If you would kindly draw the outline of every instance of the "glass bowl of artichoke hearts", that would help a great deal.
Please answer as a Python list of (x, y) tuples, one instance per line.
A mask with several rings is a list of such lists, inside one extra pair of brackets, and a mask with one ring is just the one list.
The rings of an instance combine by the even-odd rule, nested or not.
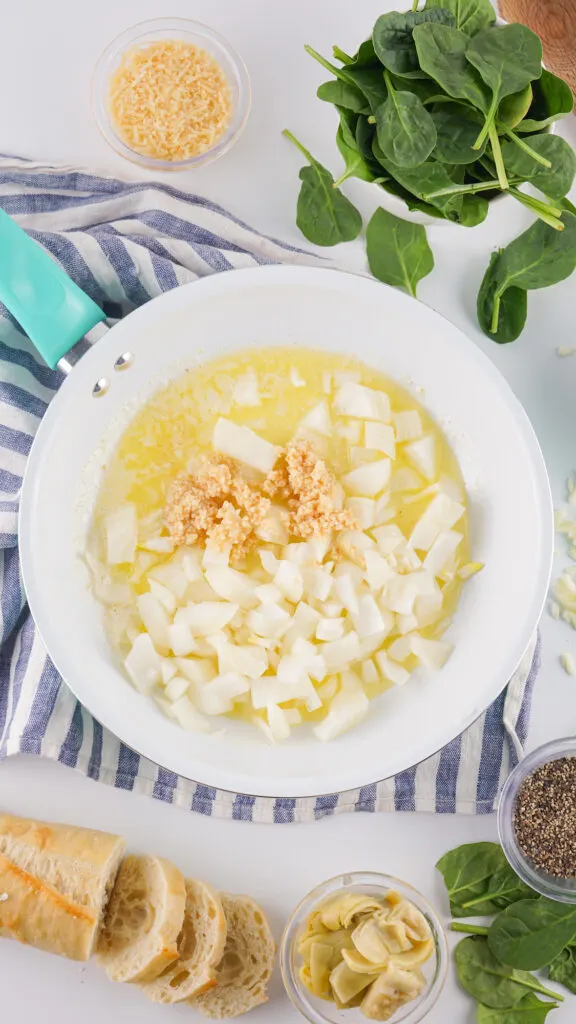
[(287, 923), (281, 943), (280, 960), (284, 985), (295, 1008), (312, 1024), (361, 1024), (367, 1020), (390, 1021), (394, 1024), (416, 1024), (424, 1019), (439, 997), (447, 974), (448, 954), (446, 935), (433, 909), (419, 892), (403, 881), (380, 873), (355, 872), (337, 876), (319, 885), (302, 900)]

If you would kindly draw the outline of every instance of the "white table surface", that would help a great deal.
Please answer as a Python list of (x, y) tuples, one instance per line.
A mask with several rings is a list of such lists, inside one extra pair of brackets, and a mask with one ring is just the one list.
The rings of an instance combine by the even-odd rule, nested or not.
[[(315, 88), (326, 76), (301, 48), (306, 41), (328, 55), (333, 42), (353, 50), (382, 11), (399, 6), (386, 0), (293, 0), (288, 4), (270, 0), (174, 0), (167, 6), (155, 0), (102, 0), (90, 5), (73, 0), (18, 0), (2, 9), (2, 58), (0, 62), (0, 151), (132, 176), (135, 172), (105, 146), (91, 117), (89, 87), (95, 59), (113, 36), (137, 21), (169, 14), (196, 18), (223, 32), (244, 56), (254, 86), (254, 105), (246, 131), (232, 152), (206, 169), (166, 180), (217, 200), (257, 228), (296, 243), (302, 242), (294, 223), (300, 156), (279, 133), (288, 125), (322, 162), (336, 170), (341, 162), (334, 143), (335, 121), (333, 109), (315, 99)], [(313, 884), (345, 869), (383, 870), (411, 881), (446, 911), (442, 888), (433, 866), (440, 855), (459, 843), (496, 838), (495, 819), (418, 815), (347, 815), (310, 825), (266, 826), (212, 820), (93, 783), (58, 765), (23, 757), (0, 764), (0, 808), (20, 814), (62, 820), (124, 833), (133, 848), (171, 856), (184, 870), (232, 891), (249, 891), (264, 903), (278, 938), (289, 910)], [(474, 230), (441, 225), (428, 230), (437, 268), (419, 287), (419, 297), (465, 330), (495, 361), (527, 409), (544, 450), (556, 504), (564, 497), (565, 478), (574, 468), (576, 358), (558, 359), (555, 348), (576, 345), (576, 278), (529, 296), (529, 325), (516, 344), (499, 348), (479, 332), (474, 313), (476, 291), (492, 248), (511, 239), (529, 224), (529, 216), (511, 200), (505, 200)], [(95, 966), (70, 963), (3, 941), (0, 954), (3, 1017), (28, 1022), (101, 1024), (105, 1019), (142, 1023), (197, 1019), (188, 1007), (162, 1008), (148, 1003), (135, 988), (111, 985)], [(535, 696), (529, 747), (576, 730), (576, 683), (558, 665), (559, 652), (576, 649), (576, 636), (567, 626), (543, 617), (544, 658)], [(444, 993), (428, 1024), (467, 1024), (473, 1020), (472, 1002), (458, 990), (452, 972)], [(284, 1024), (298, 1020), (275, 976), (271, 1003), (253, 1014), (254, 1021)], [(352, 269), (363, 266), (363, 243), (357, 242), (331, 253)], [(576, 996), (554, 1014), (555, 1024), (567, 1024), (575, 1018)], [(566, 130), (576, 144), (576, 123)], [(566, 560), (560, 544), (558, 567)]]

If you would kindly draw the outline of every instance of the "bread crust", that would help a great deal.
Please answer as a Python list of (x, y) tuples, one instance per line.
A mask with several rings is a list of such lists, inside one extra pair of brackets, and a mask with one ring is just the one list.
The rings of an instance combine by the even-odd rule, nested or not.
[(7, 897), (0, 902), (0, 934), (49, 952), (75, 960), (86, 961), (93, 952), (102, 916), (124, 853), (125, 843), (121, 837), (101, 832), (64, 825), (53, 825), (3, 814), (0, 818), (0, 892)]

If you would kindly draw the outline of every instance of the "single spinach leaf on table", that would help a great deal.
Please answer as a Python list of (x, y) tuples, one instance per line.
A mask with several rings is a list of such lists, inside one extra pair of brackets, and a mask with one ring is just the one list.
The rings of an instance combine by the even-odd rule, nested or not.
[(494, 324), (494, 298), (501, 279), (500, 270), (500, 252), (493, 252), (480, 287), (477, 302), (477, 316), (480, 327), (486, 335), (499, 344), (506, 344), (516, 340), (524, 328), (527, 315), (527, 291), (511, 285), (501, 294), (497, 325)]
[(300, 169), (300, 178), (302, 182), (297, 205), (297, 225), (307, 239), (320, 246), (329, 246), (357, 238), (362, 226), (362, 219), (359, 212), (353, 205), (334, 185), (334, 180), (332, 176), (286, 128), (283, 133), (298, 147), (310, 164)]
[(462, 940), (457, 946), (454, 954), (459, 980), (463, 988), (479, 1002), (490, 1008), (505, 1009), (515, 1006), (525, 997), (529, 990), (540, 993), (558, 1001), (563, 1001), (564, 997), (544, 987), (537, 978), (528, 972), (516, 970), (502, 964), (491, 952), (484, 937), (472, 937)]
[(479, 137), (478, 145), (488, 133), (493, 139), (493, 129), (499, 105), (504, 98), (519, 91), (541, 75), (542, 45), (537, 35), (523, 25), (517, 24), (510, 24), (489, 27), (477, 33), (467, 44), (466, 59), (478, 72), (491, 91), (492, 96), (483, 131)]
[[(495, 919), (488, 934), (488, 944), (492, 953), (503, 963), (522, 970), (537, 970), (551, 963), (576, 936), (576, 906), (557, 903), (544, 897), (534, 900), (522, 900), (510, 906)], [(542, 267), (542, 276), (538, 277), (538, 263), (526, 267), (526, 279), (552, 283), (563, 278), (556, 277), (549, 264)], [(537, 228), (540, 234), (547, 231), (561, 239), (565, 232), (555, 232), (538, 221), (521, 239)], [(538, 254), (532, 246), (526, 248), (526, 253), (522, 252), (523, 247), (517, 247), (518, 261), (523, 256), (526, 264), (530, 253), (535, 260)], [(573, 241), (572, 270), (576, 262), (576, 233)], [(520, 287), (530, 287), (522, 284), (522, 272), (516, 274)], [(511, 265), (506, 280), (514, 280)], [(508, 247), (509, 251), (515, 243)]]
[(396, 217), (381, 208), (375, 212), (368, 225), (366, 233), (368, 264), (373, 275), (387, 284), (405, 289), (411, 296), (416, 297), (417, 283), (432, 271), (434, 264), (433, 254), (428, 243), (424, 227)]
[(490, 842), (482, 842), (462, 845), (444, 855), (438, 862), (436, 866), (442, 875), (449, 895), (451, 911), (454, 917), (480, 916), (489, 915), (497, 910), (488, 902), (489, 909), (485, 909), (485, 905), (481, 903), (475, 911), (475, 915), (471, 915), (462, 905), (468, 901), (485, 896), (492, 876), (507, 864), (506, 858), (499, 844)]
[(372, 182), (375, 176), (356, 146), (350, 147), (344, 139), (341, 126), (339, 128), (336, 137), (337, 146), (345, 162), (345, 170), (335, 182), (334, 187), (338, 188), (343, 181), (351, 177), (355, 177), (365, 181)]
[(377, 108), (375, 115), (376, 119), (376, 131), (380, 148), (387, 158), (402, 167), (415, 167), (423, 163), (433, 150), (436, 143), (436, 130), (433, 118), (416, 95), (408, 91), (396, 91), (387, 77), (388, 99)]
[(424, 10), (436, 9), (440, 7), (452, 13), (455, 19), (456, 27), (470, 36), (494, 23), (496, 17), (494, 9), (490, 0), (427, 0)]
[(413, 32), (415, 27), (426, 22), (455, 25), (455, 19), (452, 13), (442, 8), (432, 10), (414, 11), (405, 13), (393, 12), (382, 15), (378, 18), (374, 26), (372, 37), (375, 52), (381, 63), (391, 72), (406, 77), (420, 77), (422, 73), (414, 43)]
[(564, 949), (551, 963), (549, 969), (549, 975), (550, 979), (563, 985), (572, 992), (576, 994), (576, 946), (572, 945)]
[(507, 1009), (496, 1009), (480, 1004), (477, 1011), (477, 1024), (543, 1024), (549, 1012), (557, 1007), (556, 1002), (544, 1002), (532, 994), (528, 994), (514, 1007)]
[(533, 83), (533, 100), (526, 116), (518, 126), (518, 132), (529, 133), (542, 130), (558, 119), (568, 114), (572, 111), (574, 104), (573, 96), (569, 86), (564, 80), (556, 76), (546, 69), (542, 69), (541, 79)]
[(457, 164), (468, 165), (475, 162), (485, 149), (485, 143), (479, 152), (474, 150), (473, 146), (478, 134), (478, 121), (465, 116), (466, 109), (456, 104), (441, 104), (431, 109), (431, 114), (436, 128), (437, 138), (433, 154), (434, 158), (445, 164)]
[(470, 40), (462, 31), (448, 25), (427, 23), (419, 25), (414, 29), (413, 36), (421, 68), (453, 99), (466, 101), (486, 114), (490, 101), (490, 92), (478, 73), (466, 59), (466, 53)]
[(354, 86), (346, 82), (337, 79), (326, 82), (320, 85), (317, 91), (318, 98), (342, 108), (348, 109), (356, 113), (370, 113), (370, 109), (362, 92)]
[(526, 152), (510, 141), (502, 144), (502, 153), (507, 172), (529, 182), (551, 199), (563, 198), (571, 188), (576, 174), (576, 155), (570, 145), (562, 138), (556, 135), (542, 134), (530, 138), (530, 147), (551, 163), (551, 167), (547, 168), (538, 163)]

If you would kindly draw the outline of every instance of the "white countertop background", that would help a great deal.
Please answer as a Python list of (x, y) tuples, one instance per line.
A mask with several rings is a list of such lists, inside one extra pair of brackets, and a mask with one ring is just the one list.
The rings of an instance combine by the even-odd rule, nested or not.
[[(294, 223), (301, 157), (279, 132), (287, 126), (333, 171), (342, 164), (334, 142), (336, 126), (333, 109), (315, 98), (315, 88), (327, 76), (302, 49), (306, 41), (328, 56), (333, 42), (353, 51), (381, 12), (403, 6), (386, 0), (290, 0), (171, 0), (169, 8), (155, 0), (103, 0), (89, 5), (78, 0), (19, 0), (2, 6), (2, 43), (0, 61), (0, 152), (138, 178), (147, 177), (114, 154), (98, 134), (90, 109), (90, 81), (96, 58), (114, 36), (137, 21), (160, 16), (190, 17), (207, 23), (227, 37), (245, 59), (254, 87), (254, 104), (248, 126), (235, 148), (219, 162), (192, 173), (164, 177), (174, 186), (210, 197), (264, 232), (304, 245)], [(249, 891), (264, 903), (278, 939), (288, 913), (303, 894), (320, 881), (343, 870), (381, 870), (412, 882), (446, 913), (447, 907), (434, 863), (447, 850), (461, 843), (497, 837), (494, 817), (474, 818), (423, 815), (346, 815), (309, 825), (267, 826), (213, 820), (90, 782), (69, 769), (25, 756), (0, 764), (0, 809), (125, 833), (132, 848), (171, 857), (186, 871), (230, 891)], [(566, 476), (576, 468), (576, 358), (558, 359), (556, 347), (576, 345), (576, 275), (561, 284), (529, 295), (529, 324), (518, 342), (500, 348), (479, 332), (475, 317), (475, 298), (491, 249), (512, 239), (531, 222), (528, 213), (508, 198), (492, 209), (486, 222), (473, 230), (443, 224), (427, 229), (437, 267), (419, 286), (419, 298), (457, 324), (491, 356), (525, 406), (544, 450), (556, 505), (564, 498)], [(103, 1019), (126, 1024), (196, 1020), (190, 1007), (166, 1008), (149, 1004), (132, 986), (112, 986), (96, 966), (69, 963), (8, 942), (0, 943), (1, 1016), (28, 1024), (39, 1018), (46, 1024), (101, 1024)], [(558, 655), (567, 649), (576, 654), (576, 633), (545, 615), (542, 625), (543, 659), (534, 701), (529, 746), (576, 731), (576, 682), (559, 667)], [(473, 1024), (473, 1003), (457, 988), (452, 971), (445, 992), (426, 1024)], [(261, 1024), (297, 1022), (276, 974), (269, 1003), (249, 1018)], [(328, 252), (352, 270), (364, 266), (364, 244), (361, 240)], [(576, 1018), (576, 995), (552, 1016), (555, 1024), (568, 1024)], [(561, 130), (576, 145), (576, 121)], [(561, 543), (557, 568), (567, 561)]]

